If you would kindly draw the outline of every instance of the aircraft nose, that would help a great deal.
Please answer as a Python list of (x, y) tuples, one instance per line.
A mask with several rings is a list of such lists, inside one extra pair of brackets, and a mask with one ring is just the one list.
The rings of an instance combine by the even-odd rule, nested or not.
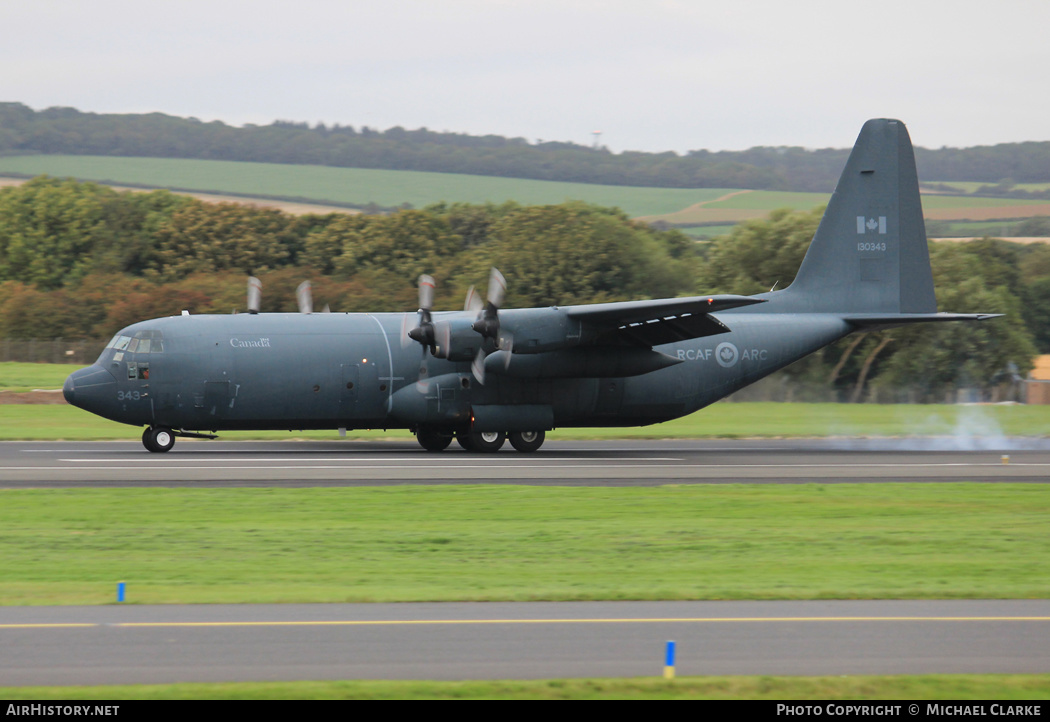
[(67, 378), (63, 386), (63, 394), (68, 403), (93, 412), (92, 407), (110, 400), (117, 382), (109, 371), (97, 365), (93, 365), (74, 372)]

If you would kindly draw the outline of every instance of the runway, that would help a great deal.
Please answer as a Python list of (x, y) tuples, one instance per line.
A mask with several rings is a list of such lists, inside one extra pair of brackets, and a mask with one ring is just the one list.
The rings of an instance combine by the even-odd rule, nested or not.
[(662, 674), (666, 640), (676, 641), (678, 675), (844, 675), (954, 673), (1050, 673), (1050, 600), (956, 601), (624, 602), (139, 606), (0, 608), (0, 686), (272, 680), (393, 679), (531, 679), (577, 677), (650, 677)]
[(0, 488), (93, 486), (345, 486), (402, 483), (436, 484), (489, 483), (576, 485), (641, 485), (707, 483), (758, 483), (929, 482), (962, 481), (1047, 483), (1050, 478), (1050, 444), (1042, 440), (1005, 440), (996, 447), (981, 449), (953, 449), (950, 439), (868, 440), (829, 439), (825, 440), (754, 440), (550, 441), (536, 454), (520, 454), (506, 448), (497, 454), (469, 454), (455, 448), (436, 454), (424, 452), (412, 441), (346, 442), (237, 442), (181, 440), (168, 454), (150, 454), (137, 442), (0, 442)]
[[(1050, 600), (946, 601), (666, 602), (612, 602), (178, 606), (0, 607), (0, 686), (315, 679), (471, 679), (656, 676), (662, 673), (665, 641), (677, 641), (679, 675), (830, 675), (952, 673), (1050, 673)], [(952, 481), (1047, 483), (1050, 473), (1050, 443), (1009, 439), (995, 448), (959, 449), (944, 440), (832, 440), (780, 440), (552, 441), (536, 454), (469, 454), (454, 448), (439, 454), (424, 453), (414, 442), (210, 442), (181, 440), (169, 454), (149, 454), (136, 442), (0, 442), (0, 488), (122, 487), (339, 486), (401, 484), (657, 485), (661, 484)]]

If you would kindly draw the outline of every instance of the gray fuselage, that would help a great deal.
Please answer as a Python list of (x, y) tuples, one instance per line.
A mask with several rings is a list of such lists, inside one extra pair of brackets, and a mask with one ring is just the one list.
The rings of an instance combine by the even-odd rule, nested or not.
[[(402, 341), (403, 329), (416, 321), (411, 314), (349, 314), (184, 315), (147, 321), (122, 329), (93, 366), (71, 375), (65, 390), (69, 402), (107, 418), (129, 424), (192, 430), (256, 429), (415, 428), (421, 425), (454, 428), (467, 426), (486, 409), (503, 410), (488, 424), (511, 429), (524, 413), (544, 411), (531, 422), (551, 428), (573, 426), (622, 426), (652, 424), (689, 414), (849, 333), (850, 325), (833, 314), (756, 313), (743, 309), (723, 313), (731, 332), (655, 347), (677, 364), (634, 376), (560, 377), (540, 353), (528, 360), (541, 362), (535, 378), (514, 376), (511, 371), (526, 355), (514, 354), (505, 371), (503, 362), (492, 358), (484, 386), (472, 378), (469, 361), (453, 362), (433, 357), (417, 344)], [(148, 351), (130, 350), (117, 339), (151, 338)], [(619, 349), (607, 346), (602, 352), (615, 355)]]

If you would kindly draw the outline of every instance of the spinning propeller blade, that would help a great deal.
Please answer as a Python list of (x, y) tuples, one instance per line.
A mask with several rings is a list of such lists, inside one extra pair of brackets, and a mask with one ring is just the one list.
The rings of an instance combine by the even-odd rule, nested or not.
[(299, 312), (305, 314), (312, 314), (313, 310), (312, 301), (312, 283), (308, 280), (303, 282), (296, 288), (296, 294)]
[[(506, 281), (504, 277), (494, 266), (491, 270), (487, 292), (487, 302), (478, 314), (477, 320), (472, 324), (472, 329), (486, 339), (491, 339), (497, 348), (507, 350), (508, 354), (507, 365), (513, 348), (513, 339), (511, 333), (501, 334), (499, 315), (499, 309), (504, 300), (506, 292)], [(479, 384), (484, 384), (485, 371), (484, 367), (485, 359), (488, 353), (483, 344), (472, 364), (472, 372)], [(468, 293), (468, 305), (471, 298)]]
[(408, 337), (424, 346), (424, 354), (428, 346), (432, 351), (435, 344), (431, 310), (433, 302), (435, 282), (431, 276), (423, 274), (419, 279), (419, 307), (418, 311), (419, 317), (418, 325), (407, 333)]
[(259, 313), (261, 302), (261, 295), (262, 283), (257, 277), (249, 277), (248, 281), (247, 300), (247, 307), (250, 314), (255, 314)]

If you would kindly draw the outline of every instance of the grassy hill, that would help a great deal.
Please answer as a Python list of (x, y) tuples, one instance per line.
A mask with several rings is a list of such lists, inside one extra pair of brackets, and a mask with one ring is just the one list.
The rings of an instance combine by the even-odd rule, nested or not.
[[(570, 199), (621, 208), (633, 217), (688, 226), (720, 226), (718, 230), (747, 219), (762, 217), (775, 208), (786, 207), (803, 210), (826, 203), (831, 194), (723, 189), (683, 189), (600, 185), (438, 173), (184, 159), (57, 155), (0, 156), (0, 174), (67, 176), (112, 184), (231, 194), (240, 196), (308, 200), (313, 202), (393, 207), (408, 203), (417, 208), (439, 201), (480, 203), (513, 200), (523, 204), (556, 204)], [(983, 222), (1050, 214), (1050, 204), (1045, 201), (928, 194), (923, 199), (926, 217), (940, 221)], [(964, 226), (959, 234), (968, 236)]]
[(409, 203), (418, 208), (439, 201), (482, 203), (514, 200), (523, 204), (556, 204), (568, 200), (579, 200), (606, 206), (618, 206), (633, 216), (655, 215), (673, 212), (699, 202), (713, 200), (727, 194), (733, 189), (678, 189), (608, 186), (438, 173), (181, 159), (103, 157), (99, 156), (36, 155), (0, 157), (0, 173), (39, 174), (153, 187), (233, 193), (251, 196), (288, 197), (363, 205), (371, 202), (387, 207)]

